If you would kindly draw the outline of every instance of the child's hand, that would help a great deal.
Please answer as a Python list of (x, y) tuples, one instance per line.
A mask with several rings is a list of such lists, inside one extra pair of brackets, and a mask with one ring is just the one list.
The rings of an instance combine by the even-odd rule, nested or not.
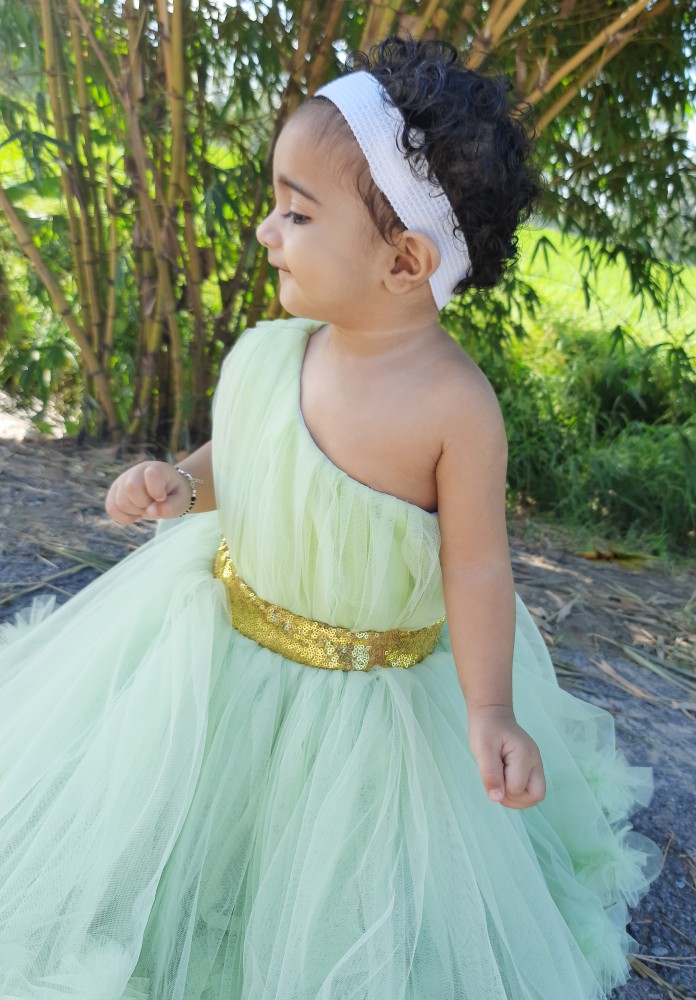
[(536, 804), (544, 798), (546, 789), (542, 760), (538, 747), (526, 731), (517, 724), (512, 709), (501, 706), (487, 706), (469, 711), (469, 740), (472, 752), (479, 768), (482, 780), (489, 798), (509, 808), (524, 809)]
[(191, 485), (184, 476), (167, 462), (147, 461), (134, 466), (123, 473), (112, 483), (105, 501), (106, 512), (116, 522), (123, 525), (142, 519), (164, 519), (177, 517), (187, 509), (191, 500)]

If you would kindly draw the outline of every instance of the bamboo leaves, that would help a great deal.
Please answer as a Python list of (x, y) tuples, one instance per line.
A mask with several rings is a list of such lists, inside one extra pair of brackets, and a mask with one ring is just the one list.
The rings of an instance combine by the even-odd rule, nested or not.
[[(388, 33), (407, 30), (419, 37), (444, 36), (470, 51), (471, 65), (483, 64), (488, 53), (514, 78), (517, 93), (539, 108), (540, 154), (548, 179), (544, 216), (591, 248), (583, 264), (588, 299), (592, 293), (592, 275), (604, 250), (625, 260), (636, 292), (663, 304), (676, 290), (674, 261), (690, 251), (686, 225), (696, 190), (680, 119), (695, 89), (685, 53), (693, 40), (693, 0), (626, 0), (609, 6), (598, 0), (565, 1), (557, 11), (534, 0), (503, 0), (347, 3), (336, 0), (291, 0), (281, 5), (179, 0), (6, 0), (0, 52), (0, 184), (4, 189), (5, 221), (47, 290), (56, 312), (67, 316), (84, 361), (85, 392), (97, 398), (104, 420), (85, 419), (89, 434), (154, 441), (173, 452), (207, 437), (210, 395), (219, 358), (250, 319), (276, 314), (275, 281), (255, 240), (255, 228), (268, 207), (270, 158), (274, 139), (297, 104), (343, 66), (346, 51), (365, 48)], [(480, 303), (468, 310), (511, 331), (520, 327), (514, 304), (528, 293), (511, 286), (502, 290), (503, 310), (495, 316)], [(66, 238), (44, 246), (46, 229), (22, 209), (33, 196)], [(659, 42), (672, 62), (646, 59)], [(132, 372), (132, 385), (124, 385), (124, 372)], [(71, 264), (56, 269), (67, 253)]]

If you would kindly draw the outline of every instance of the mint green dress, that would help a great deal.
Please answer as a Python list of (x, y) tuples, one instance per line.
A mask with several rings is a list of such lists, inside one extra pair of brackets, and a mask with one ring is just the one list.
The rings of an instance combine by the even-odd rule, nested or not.
[(223, 535), (241, 577), (261, 598), (306, 617), (355, 630), (419, 629), (444, 615), (437, 516), (351, 479), (319, 450), (300, 417), (299, 380), (307, 339), (319, 323), (296, 319), (261, 323), (243, 335), (224, 363), (213, 406), (213, 461), (218, 510), (177, 520), (57, 610), (4, 628), (0, 657), (0, 1000), (440, 1000), (600, 1000), (629, 975), (627, 915), (660, 868), (660, 850), (633, 830), (627, 816), (651, 799), (651, 769), (631, 766), (616, 748), (612, 716), (560, 689), (543, 642), (522, 602), (518, 600), (513, 682), (515, 715), (541, 749), (547, 780), (546, 799), (525, 811), (510, 810), (488, 800), (467, 740), (467, 715), (445, 626), (436, 650), (411, 669), (323, 670), (288, 660), (235, 631), (229, 620), (224, 586), (211, 571)]

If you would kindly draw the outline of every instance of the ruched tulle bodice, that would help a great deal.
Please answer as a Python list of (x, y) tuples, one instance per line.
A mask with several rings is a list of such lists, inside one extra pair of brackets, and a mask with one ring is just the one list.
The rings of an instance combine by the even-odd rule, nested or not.
[(265, 600), (306, 617), (356, 630), (419, 629), (445, 615), (439, 560), (440, 535), (437, 516), (399, 498), (372, 489), (339, 470), (317, 446), (303, 422), (300, 406), (300, 376), (308, 338), (321, 324), (312, 320), (292, 320), (261, 323), (243, 335), (223, 366), (215, 398), (213, 417), (213, 459), (216, 491), (222, 527), (240, 576)]

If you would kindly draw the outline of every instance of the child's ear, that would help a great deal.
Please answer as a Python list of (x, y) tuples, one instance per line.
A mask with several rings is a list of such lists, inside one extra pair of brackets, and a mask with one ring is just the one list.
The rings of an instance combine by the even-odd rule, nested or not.
[(385, 276), (385, 285), (393, 294), (403, 294), (426, 283), (440, 264), (440, 253), (434, 241), (424, 234), (416, 231), (405, 230), (401, 233), (390, 257), (391, 268)]

